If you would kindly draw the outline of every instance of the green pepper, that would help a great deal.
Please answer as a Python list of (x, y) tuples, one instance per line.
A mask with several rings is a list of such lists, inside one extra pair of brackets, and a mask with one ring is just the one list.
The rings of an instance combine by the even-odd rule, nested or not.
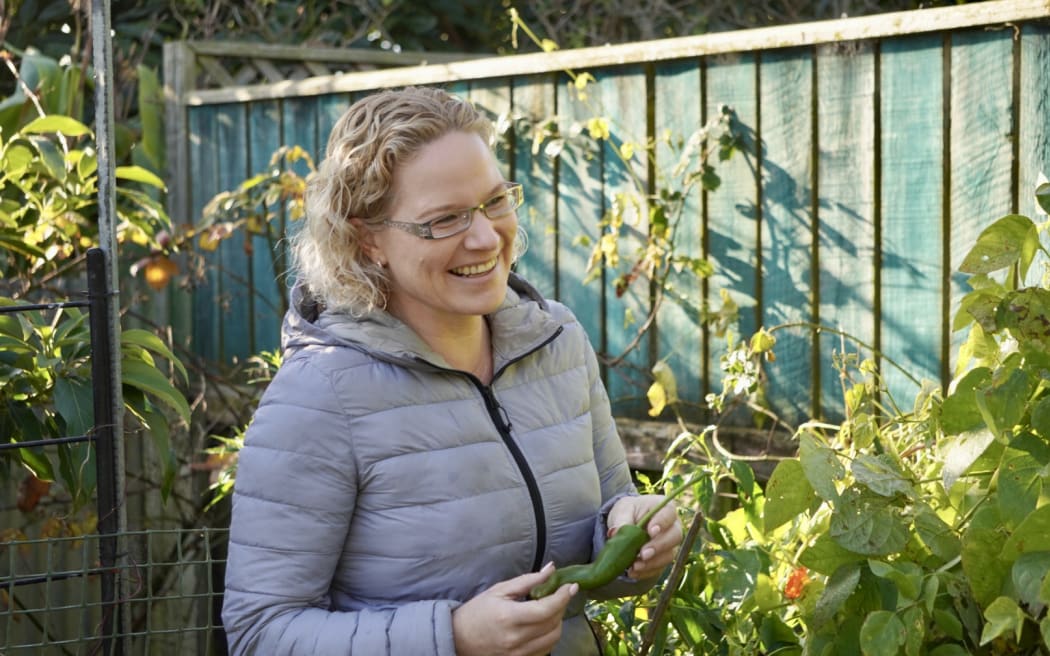
[(635, 524), (622, 525), (613, 536), (609, 538), (594, 560), (589, 564), (569, 566), (555, 570), (548, 579), (532, 588), (529, 595), (534, 600), (550, 595), (562, 585), (576, 582), (582, 590), (588, 590), (600, 587), (614, 580), (628, 569), (637, 557), (640, 550), (650, 540), (647, 526), (654, 515), (676, 496), (692, 484), (691, 480), (677, 488), (651, 509)]

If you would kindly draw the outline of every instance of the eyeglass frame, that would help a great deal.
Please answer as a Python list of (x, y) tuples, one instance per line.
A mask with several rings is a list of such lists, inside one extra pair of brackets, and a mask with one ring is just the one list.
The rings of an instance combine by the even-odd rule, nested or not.
[[(515, 182), (508, 181), (503, 183), (504, 191), (475, 206), (444, 213), (440, 216), (423, 223), (407, 222), (384, 219), (382, 225), (397, 228), (426, 240), (436, 240), (448, 238), (464, 232), (472, 226), (475, 212), (480, 211), (490, 220), (496, 220), (508, 216), (516, 211), (524, 202), (523, 184)], [(459, 216), (465, 213), (467, 217), (462, 228), (446, 235), (434, 236), (432, 229), (432, 225), (437, 222), (445, 220), (454, 215)], [(512, 205), (505, 213), (493, 216), (488, 213), (486, 204), (501, 195), (511, 195)]]

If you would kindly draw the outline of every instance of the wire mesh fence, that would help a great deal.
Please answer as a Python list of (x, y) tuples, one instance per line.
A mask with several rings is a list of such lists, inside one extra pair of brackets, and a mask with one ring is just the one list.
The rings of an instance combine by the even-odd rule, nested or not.
[[(90, 655), (107, 653), (217, 656), (227, 653), (219, 616), (228, 530), (217, 528), (129, 531), (119, 535), (129, 552), (121, 573), (130, 582), (128, 595), (109, 603), (102, 601), (98, 579), (104, 572), (99, 565), (99, 534), (17, 540), (0, 543), (0, 655)], [(125, 613), (127, 621), (119, 624), (111, 621), (114, 614)], [(107, 635), (107, 626), (125, 627)]]

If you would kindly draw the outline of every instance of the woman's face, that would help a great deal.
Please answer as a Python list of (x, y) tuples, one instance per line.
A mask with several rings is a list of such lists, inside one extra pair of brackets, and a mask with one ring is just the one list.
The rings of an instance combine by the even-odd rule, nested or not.
[[(390, 282), (387, 310), (410, 326), (454, 326), (470, 318), (493, 312), (504, 301), (517, 231), (517, 216), (513, 213), (491, 220), (481, 210), (475, 210), (470, 228), (443, 239), (424, 239), (404, 230), (389, 226), (374, 234), (375, 253), (370, 254), (385, 261)], [(392, 202), (387, 218), (394, 221), (419, 224), (484, 203), (505, 190), (504, 180), (493, 154), (479, 135), (453, 131), (428, 144), (395, 171)]]

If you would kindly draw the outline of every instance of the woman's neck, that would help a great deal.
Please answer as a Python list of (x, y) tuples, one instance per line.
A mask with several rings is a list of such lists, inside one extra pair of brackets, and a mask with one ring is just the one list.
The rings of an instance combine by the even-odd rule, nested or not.
[(410, 325), (423, 341), (446, 360), (450, 367), (471, 373), (487, 385), (491, 382), (493, 371), (493, 364), (490, 333), (487, 320), (482, 316), (468, 318), (451, 326), (447, 324), (428, 323), (421, 325)]

